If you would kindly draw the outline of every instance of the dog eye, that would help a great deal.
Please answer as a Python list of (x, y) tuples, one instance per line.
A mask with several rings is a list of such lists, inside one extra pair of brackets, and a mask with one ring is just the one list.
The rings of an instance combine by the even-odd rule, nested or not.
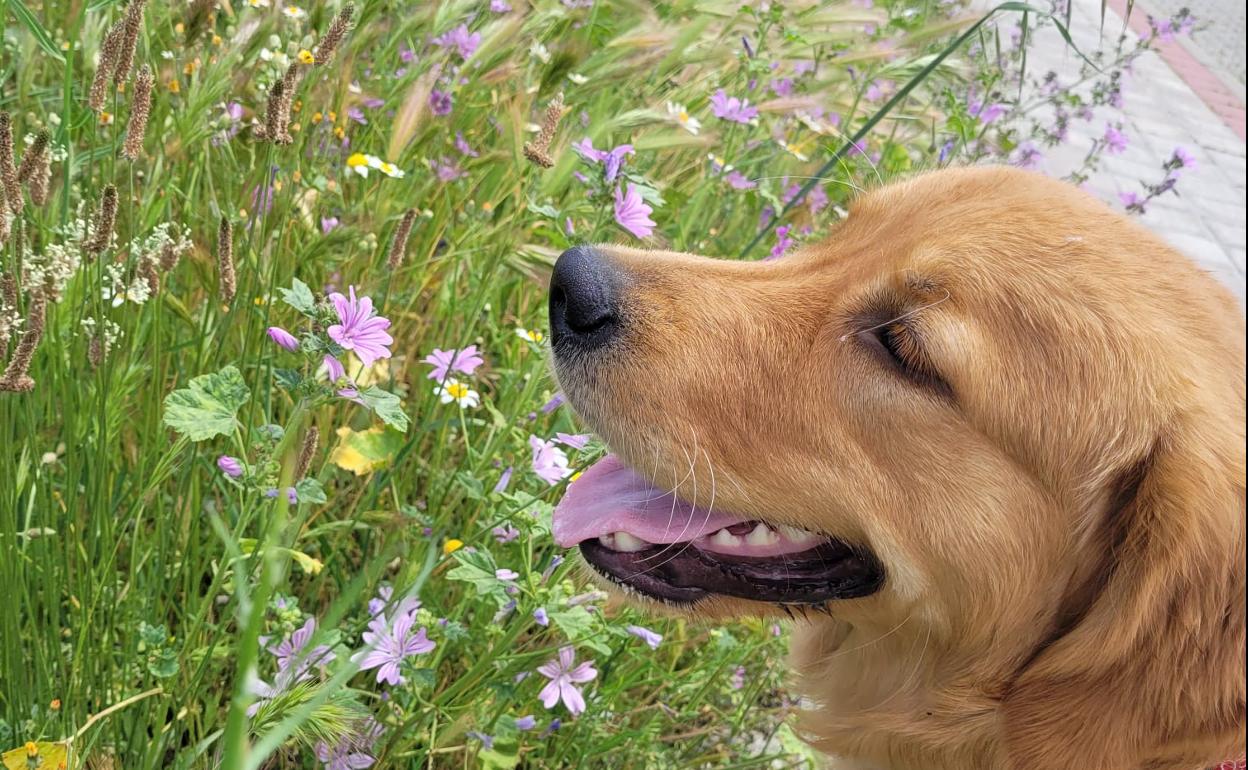
[(922, 385), (935, 388), (947, 394), (951, 391), (921, 347), (919, 335), (904, 323), (894, 322), (863, 332), (859, 335), (869, 347), (876, 351), (888, 364), (910, 379)]

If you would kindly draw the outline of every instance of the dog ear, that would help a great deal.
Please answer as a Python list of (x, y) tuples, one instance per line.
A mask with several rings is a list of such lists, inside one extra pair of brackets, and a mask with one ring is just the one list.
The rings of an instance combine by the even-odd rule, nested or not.
[(1205, 424), (1204, 430), (1171, 430), (1127, 477), (1121, 497), (1109, 510), (1093, 556), (1103, 560), (1084, 586), (1072, 591), (1060, 625), (1022, 667), (1005, 694), (1002, 710), (1006, 765), (1013, 770), (1132, 770), (1143, 768), (1194, 770), (1243, 756), (1245, 715), (1245, 487), (1242, 419), (1239, 426)]

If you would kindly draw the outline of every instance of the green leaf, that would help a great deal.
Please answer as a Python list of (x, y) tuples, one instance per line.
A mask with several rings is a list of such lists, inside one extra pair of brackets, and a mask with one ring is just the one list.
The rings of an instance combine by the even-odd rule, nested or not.
[(477, 756), (482, 770), (512, 770), (518, 766), (520, 759), (518, 751), (518, 743), (508, 742), (504, 745), (496, 739), (493, 748), (480, 751)]
[(177, 674), (179, 667), (177, 654), (174, 650), (163, 649), (149, 655), (146, 662), (149, 673), (156, 678), (168, 678)]
[(582, 604), (568, 609), (551, 611), (547, 614), (551, 620), (568, 638), (576, 644), (588, 647), (603, 655), (610, 655), (612, 651), (610, 646), (601, 635), (596, 633), (596, 618)]
[(383, 422), (401, 432), (406, 432), (409, 425), (409, 419), (403, 410), (401, 401), (398, 396), (375, 386), (371, 386), (357, 394), (367, 407), (375, 413)]
[(315, 299), (309, 287), (299, 279), (293, 278), (291, 288), (278, 288), (285, 303), (307, 316), (312, 316), (315, 312)]
[(446, 579), (469, 583), (475, 587), (478, 596), (491, 596), (501, 608), (508, 600), (503, 582), (498, 579), (495, 573), (497, 567), (491, 556), (486, 551), (467, 552), (460, 550), (452, 555), (459, 565), (447, 572)]
[(304, 478), (296, 483), (295, 487), (298, 499), (301, 503), (322, 504), (327, 503), (327, 497), (322, 485), (318, 480), (311, 478)]
[(58, 49), (48, 32), (38, 19), (22, 0), (8, 0), (8, 5), (18, 19), (25, 25), (35, 38), (40, 47), (57, 62), (64, 63), (65, 59), (63, 55)]
[(190, 381), (189, 387), (173, 391), (165, 399), (164, 424), (193, 441), (201, 441), (232, 432), (238, 424), (235, 414), (248, 400), (250, 393), (238, 369), (231, 365), (216, 373), (198, 376)]
[(294, 392), (302, 382), (303, 378), (300, 372), (294, 369), (284, 368), (278, 368), (273, 371), (275, 381), (280, 387), (289, 392)]
[(404, 440), (398, 432), (383, 426), (372, 427), (364, 431), (357, 432), (344, 425), (337, 430), (338, 442), (329, 455), (329, 461), (340, 468), (350, 471), (359, 476), (363, 476), (390, 465), (403, 446)]

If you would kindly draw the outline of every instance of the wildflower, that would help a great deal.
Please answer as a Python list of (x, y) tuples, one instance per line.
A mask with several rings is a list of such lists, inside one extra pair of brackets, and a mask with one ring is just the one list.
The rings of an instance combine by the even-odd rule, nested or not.
[(995, 122), (1007, 112), (1007, 106), (1000, 103), (994, 103), (985, 105), (977, 101), (968, 106), (968, 112), (972, 117), (976, 117), (985, 125), (989, 125)]
[(313, 749), (317, 759), (324, 764), (326, 770), (361, 770), (372, 766), (377, 759), (372, 755), (373, 747), (377, 740), (384, 732), (384, 727), (370, 716), (359, 722), (356, 729), (346, 734), (332, 746), (324, 741), (318, 742)]
[(295, 478), (304, 478), (312, 465), (319, 443), (319, 428), (313, 424), (305, 434), (295, 466)]
[(117, 63), (113, 73), (113, 81), (116, 86), (121, 86), (129, 76), (137, 46), (138, 38), (142, 28), (144, 6), (148, 0), (131, 0), (126, 9), (117, 56)]
[(236, 279), (234, 265), (232, 257), (232, 223), (222, 214), (219, 225), (217, 247), (217, 262), (220, 294), (223, 304), (230, 305), (234, 298), (236, 291)]
[(476, 344), (461, 349), (442, 350), (436, 348), (422, 361), (434, 367), (427, 377), (432, 380), (439, 381), (445, 380), (450, 372), (457, 372), (467, 375), (472, 375), (476, 369), (484, 363), (484, 359), (480, 356)]
[(562, 116), (563, 108), (563, 95), (560, 91), (547, 106), (538, 136), (530, 143), (525, 143), (523, 150), (525, 157), (534, 163), (544, 168), (549, 168), (554, 165), (554, 161), (549, 154), (550, 146)]
[(321, 230), (323, 234), (327, 234), (338, 227), (340, 224), (339, 218), (335, 217), (322, 217), (320, 221)]
[(244, 474), (244, 467), (241, 461), (237, 458), (226, 455), (221, 455), (217, 460), (217, 466), (228, 477), (238, 479)]
[(547, 613), (544, 608), (538, 607), (533, 613), (533, 618), (538, 624), (544, 627), (548, 627), (550, 621)]
[(544, 336), (539, 330), (529, 330), (522, 327), (516, 327), (515, 332), (520, 338), (533, 343), (539, 344), (543, 342)]
[(406, 681), (400, 672), (400, 666), (405, 659), (411, 656), (431, 652), (437, 645), (427, 638), (427, 630), (422, 627), (415, 634), (411, 633), (415, 620), (415, 611), (398, 613), (390, 627), (375, 631), (366, 631), (362, 638), (369, 648), (356, 655), (361, 670), (378, 669), (375, 681), (388, 683), (393, 686), (401, 685)]
[(583, 450), (587, 445), (592, 436), (591, 434), (569, 434), (561, 433), (556, 433), (556, 439), (561, 443), (578, 450)]
[(430, 93), (429, 98), (429, 103), (432, 113), (437, 116), (445, 116), (450, 114), (453, 109), (453, 100), (452, 95), (448, 92), (433, 89)]
[(777, 144), (786, 152), (801, 161), (806, 161), (809, 159), (807, 155), (802, 152), (797, 144), (787, 142), (783, 140), (777, 139)]
[[(500, 543), (508, 542), (518, 536), (519, 532), (514, 527), (508, 526), (494, 528), (494, 534)], [(514, 471), (513, 466), (508, 466), (503, 472), (492, 491), (499, 494), (505, 492), (509, 484)]]
[(491, 12), (502, 14), (510, 12), (512, 10), (512, 6), (504, 0), (491, 0), (490, 7)]
[(574, 685), (591, 681), (598, 675), (591, 661), (584, 662), (574, 667), (575, 654), (571, 645), (559, 649), (558, 658), (545, 663), (536, 670), (551, 681), (539, 692), (539, 697), (546, 708), (551, 709), (561, 700), (574, 716), (584, 712), (586, 707), (582, 692)]
[(621, 145), (608, 151), (598, 150), (594, 148), (590, 139), (586, 137), (579, 143), (573, 145), (573, 149), (583, 158), (591, 162), (602, 163), (604, 167), (604, 180), (608, 183), (613, 182), (617, 177), (625, 157), (635, 153), (634, 147), (629, 144)]
[(406, 211), (397, 228), (390, 249), (387, 260), (387, 265), (390, 270), (396, 270), (400, 267), (407, 245), (410, 234), (417, 212), (413, 208)]
[(292, 20), (301, 20), (307, 17), (307, 12), (297, 6), (287, 5), (282, 8), (282, 13)]
[(118, 194), (115, 185), (110, 184), (104, 188), (99, 211), (96, 216), (92, 237), (81, 246), (84, 253), (92, 257), (99, 254), (109, 247), (114, 235), (113, 231), (116, 218), (118, 203)]
[(267, 335), (279, 346), (289, 351), (294, 352), (299, 349), (299, 343), (298, 339), (284, 329), (274, 326), (267, 328)]
[(468, 386), (453, 379), (449, 379), (434, 388), (435, 395), (439, 395), (441, 403), (448, 404), (453, 402), (462, 408), (474, 408), (480, 405), (480, 395)]
[(17, 392), (27, 392), (32, 391), (36, 383), (27, 373), (44, 330), (46, 299), (43, 293), (37, 291), (33, 295), (25, 321), (26, 328), (8, 364), (0, 378), (0, 391)]
[(531, 45), (528, 52), (531, 57), (539, 60), (544, 64), (550, 63), (551, 55), (548, 48), (539, 41), (534, 41)]
[(382, 160), (376, 156), (359, 153), (355, 153), (347, 157), (347, 167), (362, 177), (367, 178), (370, 170), (377, 170), (392, 178), (401, 178), (405, 176), (405, 172), (388, 162)]
[(131, 104), (131, 111), (122, 150), (123, 156), (132, 161), (137, 159), (142, 152), (142, 144), (149, 116), (154, 78), (150, 67), (144, 65), (136, 77)]
[(492, 750), (494, 742), (494, 738), (487, 734), (477, 731), (469, 731), (465, 734), (469, 737), (479, 740), (487, 751)]
[(564, 403), (565, 398), (562, 393), (557, 393), (549, 399), (539, 410), (544, 414), (548, 414), (554, 411)]
[(354, 351), (366, 368), (379, 358), (389, 358), (391, 354), (387, 346), (393, 343), (393, 338), (385, 331), (390, 325), (390, 320), (376, 315), (370, 297), (357, 298), (354, 286), (349, 286), (349, 298), (337, 292), (329, 295), (340, 322), (329, 327), (326, 332), (332, 340), (345, 349)]
[(568, 476), (571, 472), (566, 454), (551, 441), (545, 441), (532, 434), (529, 438), (529, 443), (532, 450), (532, 467), (537, 476), (552, 486)]
[(322, 667), (334, 660), (336, 656), (329, 645), (319, 645), (305, 652), (305, 648), (311, 640), (316, 630), (316, 618), (309, 617), (303, 626), (294, 632), (277, 645), (265, 648), (277, 659), (278, 671), (291, 671), (295, 681), (303, 681), (311, 676), (308, 671), (313, 665)]
[(443, 157), (433, 162), (433, 169), (437, 178), (442, 182), (451, 182), (465, 175), (455, 160), (450, 158)]
[(461, 540), (452, 538), (447, 540), (443, 545), (444, 554), (448, 555), (462, 548), (464, 544)]
[(628, 625), (625, 630), (630, 634), (637, 637), (645, 642), (652, 650), (657, 649), (663, 638), (662, 636), (646, 628), (635, 625)]
[(745, 685), (745, 678), (746, 670), (744, 666), (737, 666), (734, 670), (730, 678), (730, 685), (733, 690), (741, 690)]
[(1106, 147), (1106, 151), (1112, 154), (1119, 154), (1125, 151), (1128, 146), (1128, 140), (1125, 134), (1117, 127), (1107, 124), (1103, 140)]
[(469, 145), (464, 137), (462, 132), (456, 132), (454, 143), (456, 150), (466, 157), (476, 158), (480, 154)]
[(672, 102), (666, 102), (667, 116), (692, 135), (698, 135), (701, 125), (699, 120), (689, 115), (688, 111), (684, 105)]
[(536, 725), (536, 720), (534, 716), (530, 715), (526, 715), (515, 719), (515, 728), (520, 731), (525, 731), (533, 729)]
[(1144, 213), (1147, 201), (1134, 192), (1119, 193), (1119, 199), (1128, 212), (1140, 213)]
[(614, 214), (616, 222), (622, 228), (638, 238), (644, 238), (651, 235), (656, 224), (649, 216), (653, 210), (650, 206), (645, 203), (635, 185), (629, 182), (626, 193), (617, 187), (615, 195)]
[(749, 124), (757, 118), (758, 110), (754, 107), (750, 106), (747, 100), (729, 97), (723, 89), (718, 89), (710, 100), (713, 115), (721, 119), (741, 124)]
[(98, 114), (102, 112), (106, 100), (108, 80), (116, 68), (123, 34), (124, 20), (117, 20), (106, 35), (100, 49), (97, 69), (89, 93), (88, 101), (90, 108)]
[(795, 244), (794, 240), (788, 237), (791, 227), (787, 225), (783, 225), (776, 228), (775, 232), (777, 240), (776, 244), (771, 251), (768, 259), (774, 259), (781, 256), (790, 248)]
[(1194, 169), (1197, 164), (1195, 156), (1184, 147), (1179, 146), (1174, 149), (1170, 162), (1179, 168), (1190, 169)]
[(736, 170), (732, 170), (724, 176), (724, 180), (734, 189), (739, 190), (748, 190), (757, 187), (757, 183), (751, 180), (740, 172)]
[(302, 64), (307, 65), (311, 65), (315, 63), (315, 57), (312, 52), (307, 49), (301, 49), (298, 53), (296, 59)]
[(342, 8), (331, 24), (325, 35), (321, 40), (315, 51), (315, 59), (317, 64), (323, 66), (331, 60), (336, 49), (349, 30), (349, 25), (355, 9), (353, 3), (347, 3)]
[(480, 43), (481, 37), (480, 33), (470, 33), (466, 24), (462, 24), (457, 27), (443, 34), (432, 39), (433, 44), (443, 48), (454, 47), (462, 60), (468, 60), (476, 50)]
[(0, 112), (0, 184), (9, 209), (15, 217), (21, 214), (24, 201), (18, 179), (18, 174), (15, 159), (11, 117), (8, 112)]
[(519, 574), (512, 570), (503, 568), (495, 570), (495, 577), (501, 581), (511, 581), (518, 578)]

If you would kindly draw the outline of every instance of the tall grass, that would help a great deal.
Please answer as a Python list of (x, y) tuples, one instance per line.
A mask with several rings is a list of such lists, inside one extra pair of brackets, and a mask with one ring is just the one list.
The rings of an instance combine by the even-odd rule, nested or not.
[[(572, 414), (556, 406), (539, 336), (544, 320), (544, 279), (555, 255), (577, 242), (641, 242), (614, 223), (614, 185), (570, 146), (587, 136), (596, 148), (633, 144), (618, 184), (637, 187), (659, 226), (644, 244), (711, 255), (760, 257), (794, 239), (819, 237), (857, 188), (939, 161), (950, 92), (963, 92), (974, 67), (952, 43), (975, 19), (924, 0), (781, 4), (515, 1), (510, 11), (486, 2), (360, 3), (331, 62), (315, 58), (341, 6), (199, 1), (179, 4), (8, 0), (0, 105), (12, 118), (17, 163), (50, 131), (51, 194), (44, 203), (27, 180), (20, 213), (10, 213), (0, 268), (16, 289), (0, 316), (10, 362), (44, 303), (47, 317), (27, 371), (33, 390), (0, 393), (0, 749), (23, 746), (94, 767), (293, 767), (370, 759), (378, 767), (766, 767), (805, 765), (808, 754), (784, 722), (783, 629), (749, 621), (718, 629), (641, 618), (604, 602), (549, 541), (549, 512), (570, 474), (601, 450), (563, 447), (571, 466), (554, 485), (534, 473), (531, 442), (578, 431)], [(391, 321), (393, 357), (364, 368), (327, 340), (324, 295), (353, 285)], [(408, 611), (437, 647), (404, 659), (398, 686), (357, 670), (380, 587), (388, 623)], [(597, 667), (584, 715), (541, 705), (538, 668), (568, 644)], [(447, 403), (423, 356), (475, 344), (486, 362), (460, 383), (479, 395), (479, 405)], [(134, 65), (106, 83), (99, 111), (88, 103), (109, 29), (123, 34), (136, 31)], [(312, 619), (316, 619), (306, 680), (286, 679), (271, 650)], [(366, 408), (334, 394), (316, 368), (325, 351), (343, 358), (358, 389), (375, 388)], [(140, 66), (155, 76), (144, 138), (126, 140)], [(547, 107), (561, 92), (566, 105), (550, 138), (550, 169), (530, 160)], [(715, 118), (709, 100), (718, 88), (759, 108), (752, 123)], [(277, 325), (304, 337), (301, 352), (281, 349), (264, 332)], [(643, 624), (664, 636), (654, 650), (627, 627)], [(441, 37), (464, 23), (470, 52)], [(240, 461), (239, 479), (217, 465), (222, 454)], [(703, 123), (693, 134), (673, 103)], [(301, 450), (313, 426), (322, 440)]]

